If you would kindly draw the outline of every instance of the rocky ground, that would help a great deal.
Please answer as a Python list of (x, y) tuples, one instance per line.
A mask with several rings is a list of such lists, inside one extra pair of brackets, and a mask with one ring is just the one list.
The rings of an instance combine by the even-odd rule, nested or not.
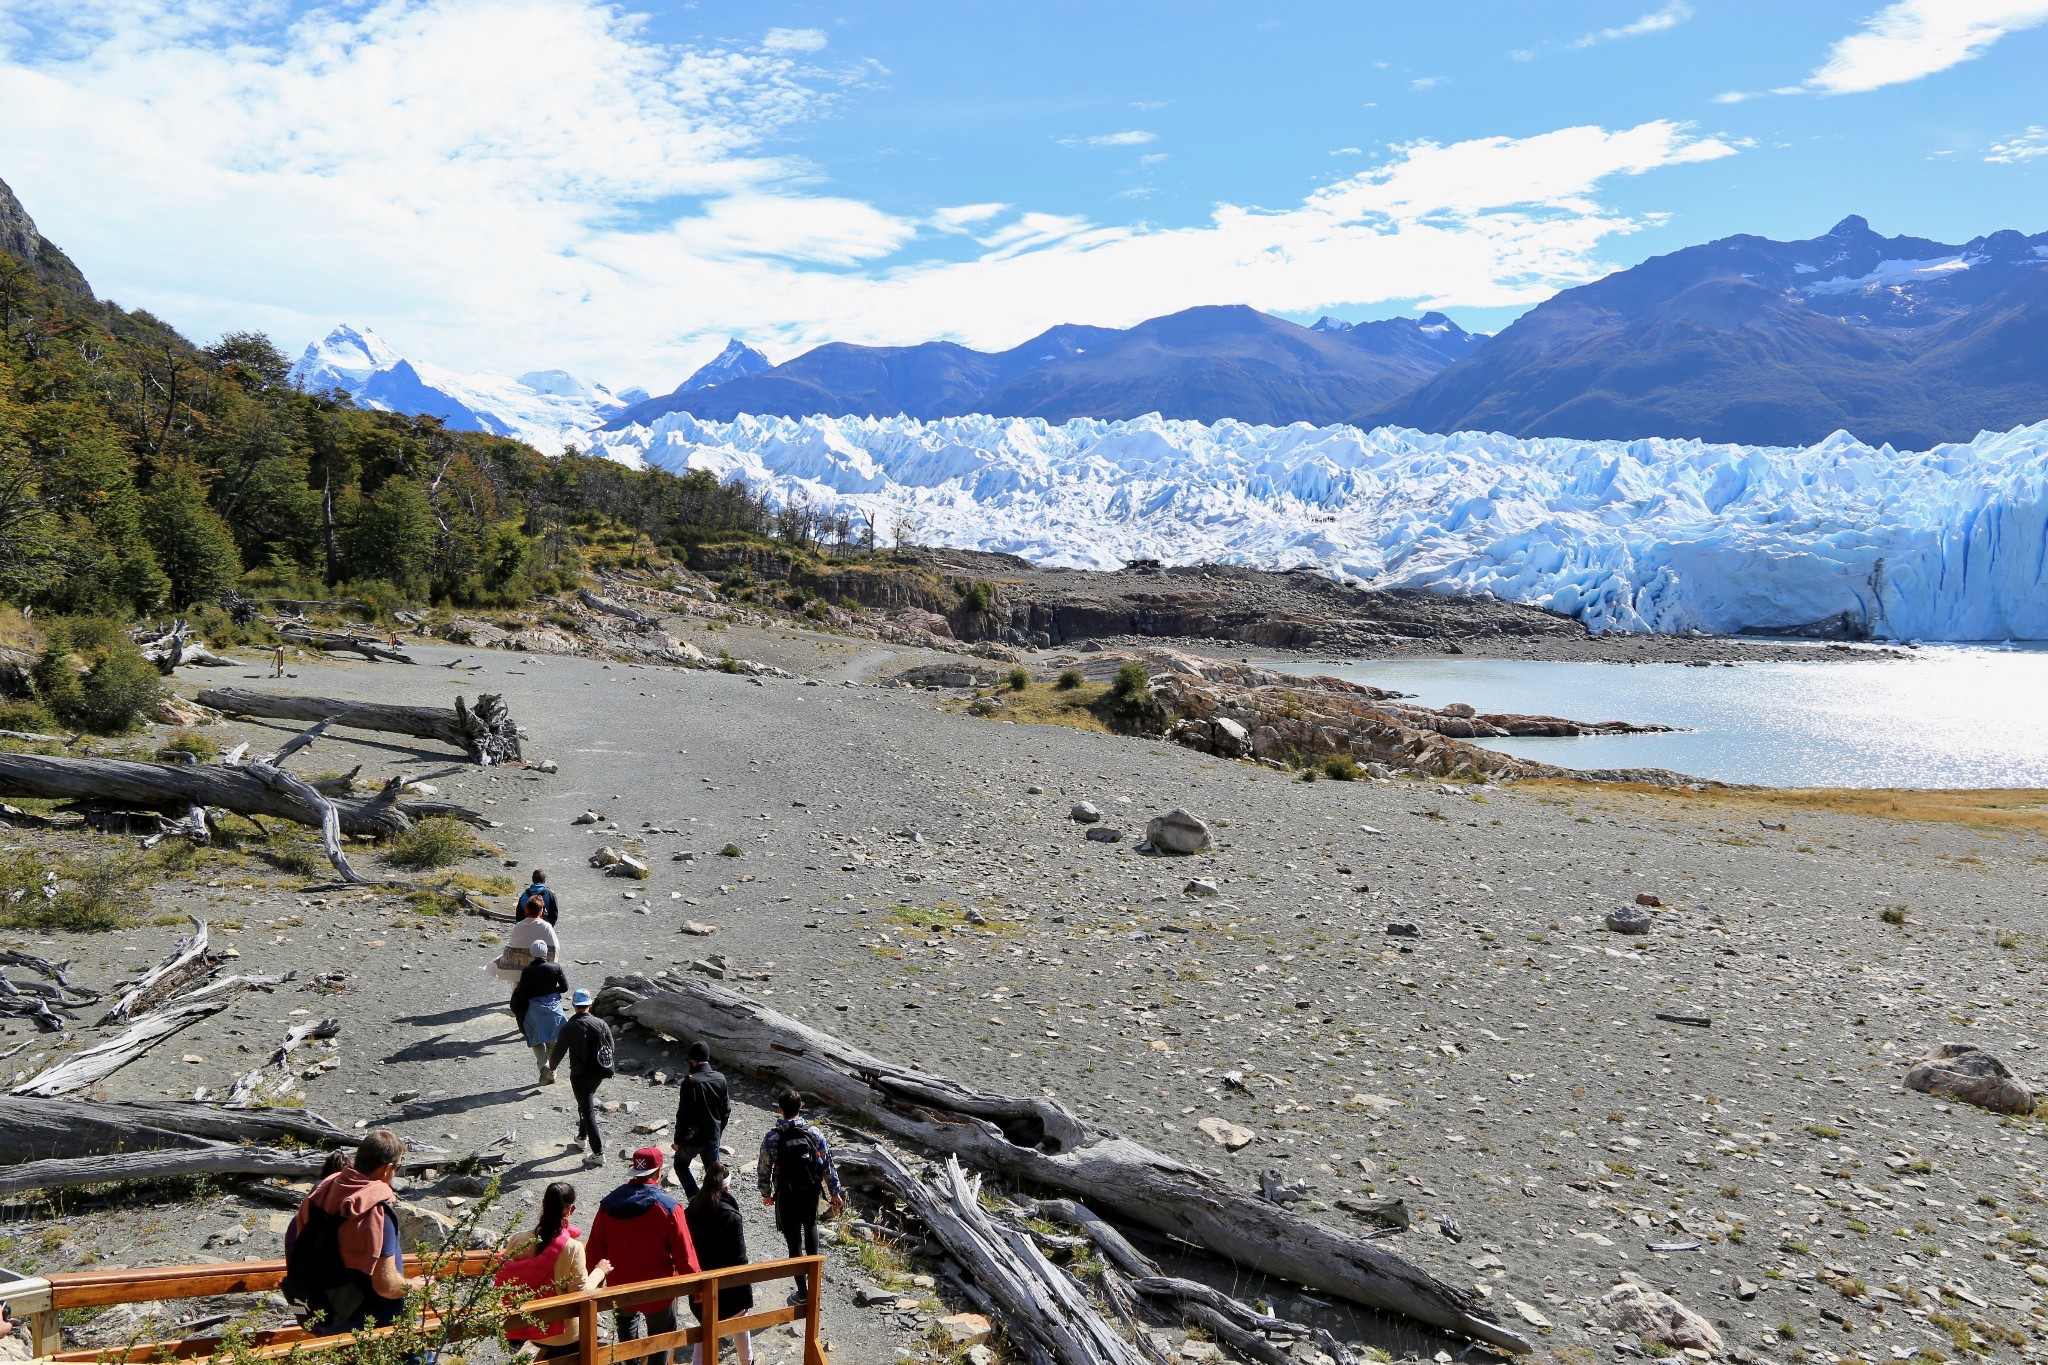
[[(2044, 1355), (2048, 1268), (2033, 1265), (2043, 1206), (2041, 1126), (1902, 1090), (1905, 1065), (1944, 1041), (1975, 1042), (2036, 1077), (2034, 1017), (2048, 999), (2048, 838), (2023, 827), (2001, 831), (1600, 788), (1317, 782), (1160, 743), (955, 714), (928, 693), (862, 685), (926, 656), (780, 627), (677, 630), (822, 683), (422, 645), (422, 666), (304, 661), (286, 682), (194, 679), (407, 702), (502, 691), (553, 772), (464, 769), (437, 785), (503, 822), (482, 873), (547, 866), (562, 894), (566, 960), (578, 985), (722, 954), (770, 1004), (870, 1049), (1003, 1090), (1044, 1090), (1091, 1119), (1252, 1185), (1267, 1168), (1309, 1183), (1320, 1216), (1346, 1222), (1342, 1201), (1374, 1193), (1404, 1198), (1414, 1227), (1384, 1245), (1482, 1293), (1550, 1359), (1586, 1361), (1624, 1347), (1591, 1304), (1624, 1276), (1670, 1292), (1716, 1326), (1731, 1353), (1769, 1360)], [(103, 1084), (111, 1098), (218, 1091), (307, 1012), (344, 1020), (331, 1066), (305, 1083), (307, 1104), (346, 1126), (381, 1122), (461, 1152), (510, 1134), (509, 1203), (526, 1217), (546, 1179), (575, 1180), (588, 1208), (620, 1175), (579, 1169), (563, 1090), (539, 1090), (485, 964), (501, 925), (419, 910), (387, 892), (316, 893), (264, 866), (225, 862), (149, 889), (142, 928), (102, 935), (0, 933), (104, 988), (160, 957), (184, 912), (206, 915), (248, 970), (300, 969), (302, 980), (195, 1025)], [(279, 1213), (215, 1191), (201, 1206), (70, 1199), (18, 1209), (0, 1258), (16, 1271), (275, 1254)], [(826, 1320), (837, 1360), (870, 1362), (922, 1351), (936, 1302), (897, 1311), (854, 1302), (882, 1268), (835, 1250)], [(672, 1114), (672, 1050), (634, 1037), (605, 1122), (615, 1156)], [(1085, 799), (1135, 837), (1148, 816), (1181, 805), (1216, 826), (1213, 854), (1172, 861), (1085, 839), (1068, 808)], [(1271, 1285), (1239, 1289), (1401, 1357), (1460, 1349), (1401, 1324), (1349, 1314)], [(364, 762), (366, 780), (446, 766), (445, 750), (343, 736), (296, 761), (308, 773)], [(644, 884), (601, 876), (587, 858), (630, 837), (654, 862)], [(54, 1054), (46, 1036), (5, 1020), (0, 1048), (23, 1076)], [(746, 1084), (729, 1145), (747, 1162), (768, 1121), (761, 1092)], [(1645, 894), (1663, 902), (1645, 939), (1608, 933), (1603, 916)], [(1250, 1129), (1255, 1140), (1229, 1152), (1197, 1126), (1209, 1118)], [(228, 723), (207, 733), (272, 741), (292, 727)], [(776, 1246), (759, 1205), (751, 1203), (755, 1254)], [(442, 1208), (470, 1197), (436, 1185), (411, 1194)]]

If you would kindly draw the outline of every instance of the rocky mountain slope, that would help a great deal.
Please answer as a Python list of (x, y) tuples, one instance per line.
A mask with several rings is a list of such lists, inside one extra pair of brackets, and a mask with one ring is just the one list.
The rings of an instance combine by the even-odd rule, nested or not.
[(41, 234), (35, 223), (12, 190), (4, 181), (0, 181), (0, 252), (19, 258), (43, 282), (88, 299), (93, 298), (93, 291), (82, 273), (63, 251)]
[(1852, 215), (1820, 238), (1782, 243), (1745, 234), (1691, 247), (1558, 294), (1521, 317), (1481, 349), (1406, 395), (1353, 415), (1362, 426), (1392, 424), (1436, 432), (1487, 430), (1519, 435), (1621, 440), (1657, 436), (1769, 445), (1809, 444), (1842, 429), (1873, 445), (1920, 448), (2048, 418), (2048, 233), (1997, 232), (1957, 246), (1911, 237), (1883, 237)]
[(1251, 423), (1330, 422), (1409, 390), (1479, 343), (1442, 315), (1309, 329), (1244, 306), (1196, 307), (1123, 330), (1070, 324), (1056, 327), (1008, 351), (987, 353), (944, 341), (892, 348), (828, 343), (769, 370), (722, 384), (713, 394), (680, 392), (633, 407), (609, 423), (616, 430), (682, 412), (719, 421), (742, 415), (912, 416), (926, 418), (982, 413), (1064, 420), (1072, 417), (1131, 418), (1150, 413), (1209, 421), (1232, 419)]

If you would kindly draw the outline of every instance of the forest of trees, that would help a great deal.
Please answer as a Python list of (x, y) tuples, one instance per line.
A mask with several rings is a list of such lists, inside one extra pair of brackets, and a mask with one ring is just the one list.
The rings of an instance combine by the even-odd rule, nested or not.
[(0, 600), (55, 614), (127, 618), (213, 601), (235, 588), (291, 598), (344, 594), (379, 604), (513, 605), (570, 583), (581, 564), (577, 545), (595, 531), (630, 532), (634, 543), (674, 551), (711, 538), (854, 539), (855, 528), (766, 504), (737, 482), (722, 484), (709, 474), (640, 471), (574, 453), (552, 460), (513, 440), (445, 429), (440, 420), (357, 409), (343, 396), (302, 393), (288, 381), (289, 361), (264, 335), (243, 332), (197, 348), (156, 317), (51, 288), (10, 255), (0, 254)]

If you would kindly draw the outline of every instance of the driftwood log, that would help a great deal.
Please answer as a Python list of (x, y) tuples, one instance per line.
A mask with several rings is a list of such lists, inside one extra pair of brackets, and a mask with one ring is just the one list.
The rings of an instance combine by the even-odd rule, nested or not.
[(412, 822), (398, 806), (397, 790), (368, 799), (325, 798), (299, 779), (266, 764), (252, 763), (234, 766), (168, 765), (129, 760), (0, 753), (0, 796), (82, 800), (164, 811), (185, 819), (194, 806), (213, 807), (248, 816), (268, 816), (321, 828), (330, 809), (338, 819), (341, 833), (386, 838), (406, 830)]
[[(326, 1150), (285, 1149), (251, 1145), (211, 1144), (203, 1146), (120, 1153), (80, 1159), (50, 1159), (0, 1166), (0, 1195), (32, 1189), (51, 1189), (134, 1180), (206, 1175), (317, 1177), (326, 1159)], [(411, 1151), (398, 1163), (401, 1172), (424, 1169), (446, 1162), (447, 1156)], [(360, 1138), (350, 1137), (329, 1145), (353, 1147)]]
[(99, 1102), (78, 1100), (0, 1096), (0, 1165), (56, 1159), (75, 1159), (154, 1149), (197, 1148), (219, 1143), (275, 1144), (284, 1141), (325, 1148), (360, 1141), (360, 1134), (351, 1134), (306, 1111), (287, 1109), (230, 1109), (194, 1101)]
[(289, 1093), (298, 1084), (290, 1068), (290, 1056), (299, 1045), (310, 1039), (325, 1039), (337, 1036), (342, 1027), (339, 1018), (291, 1026), (280, 1046), (259, 1066), (237, 1077), (226, 1102), (233, 1107), (244, 1108), (256, 1105), (264, 1099)]
[(658, 628), (660, 623), (656, 617), (608, 597), (593, 592), (587, 589), (578, 589), (577, 598), (588, 609), (626, 620), (637, 629), (645, 631)]
[(125, 990), (98, 1022), (102, 1025), (117, 1023), (151, 1012), (155, 1007), (209, 973), (214, 965), (209, 955), (209, 928), (205, 921), (192, 917), (193, 933), (177, 939), (169, 955)]
[(1147, 1365), (1137, 1348), (1116, 1331), (1085, 1298), (1071, 1277), (1048, 1261), (1026, 1233), (994, 1222), (978, 1202), (978, 1182), (968, 1179), (957, 1158), (949, 1157), (928, 1181), (918, 1178), (885, 1148), (848, 1148), (834, 1154), (844, 1176), (884, 1185), (899, 1196), (953, 1258), (966, 1268), (974, 1283), (996, 1301), (1009, 1324), (1011, 1342), (1024, 1345), (1030, 1358), (1065, 1365)]
[(321, 651), (353, 652), (373, 661), (389, 661), (412, 665), (418, 661), (400, 651), (388, 647), (375, 637), (343, 632), (331, 632), (289, 623), (277, 623), (278, 636), (286, 642)]
[(154, 1013), (138, 1019), (120, 1033), (88, 1049), (70, 1055), (12, 1089), (12, 1095), (47, 1098), (79, 1091), (135, 1060), (159, 1042), (199, 1020), (227, 1007), (244, 988), (268, 989), (291, 979), (293, 974), (276, 975), (238, 975), (214, 981), (168, 1003)]
[(466, 751), (474, 762), (485, 765), (519, 761), (521, 739), (500, 694), (480, 694), (472, 708), (459, 696), (451, 709), (358, 702), (343, 699), (266, 694), (237, 688), (220, 688), (200, 693), (199, 703), (231, 715), (310, 721), (329, 720), (342, 727), (398, 734), (441, 742)]
[(608, 978), (598, 1008), (672, 1037), (709, 1042), (718, 1057), (746, 1070), (818, 1095), (829, 1105), (875, 1122), (895, 1138), (931, 1151), (951, 1154), (1022, 1185), (1070, 1193), (1096, 1207), (1264, 1273), (1518, 1353), (1531, 1349), (1528, 1340), (1488, 1317), (1477, 1295), (1441, 1280), (1366, 1239), (1316, 1223), (1202, 1170), (1086, 1122), (1049, 1098), (980, 1092), (953, 1080), (874, 1057), (717, 983), (666, 972), (657, 978), (626, 976)]

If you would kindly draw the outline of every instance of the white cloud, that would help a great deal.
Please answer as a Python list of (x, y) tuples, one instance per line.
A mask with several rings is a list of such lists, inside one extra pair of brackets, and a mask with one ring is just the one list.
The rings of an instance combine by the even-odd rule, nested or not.
[(1354, 146), (1346, 146), (1329, 151), (1329, 156), (1354, 156), (1363, 154), (1362, 149)]
[(806, 39), (699, 48), (661, 45), (604, 0), (392, 0), (285, 20), (264, 7), (185, 0), (54, 0), (0, 31), (0, 126), (11, 130), (7, 175), (43, 226), (111, 297), (160, 312), (203, 339), (229, 328), (262, 327), (293, 347), (345, 319), (382, 328), (420, 355), (457, 368), (574, 367), (612, 384), (667, 385), (734, 332), (781, 352), (827, 340), (898, 342), (941, 336), (1003, 347), (1061, 320), (1122, 325), (1198, 303), (1243, 302), (1287, 312), (1412, 301), (1477, 307), (1526, 303), (1603, 272), (1602, 243), (1652, 222), (1600, 202), (1612, 178), (1735, 154), (1735, 146), (1668, 122), (1400, 147), (1290, 206), (1220, 205), (1194, 224), (1107, 223), (992, 201), (899, 213), (818, 186), (819, 170), (776, 149), (786, 130), (829, 109), (867, 68), (826, 69)]
[(2020, 163), (2048, 156), (2048, 127), (2032, 124), (2022, 132), (1991, 145), (1983, 158), (1987, 163)]
[(1419, 91), (1429, 90), (1445, 83), (1445, 78), (1437, 76), (1431, 76), (1413, 79), (1410, 83), (1410, 88)]
[(1835, 43), (1825, 63), (1814, 71), (1806, 84), (1820, 92), (1832, 94), (1861, 93), (1931, 75), (1977, 57), (2004, 36), (2048, 22), (2048, 0), (1897, 0), (1868, 19), (1861, 29)]
[(1691, 5), (1682, 0), (1669, 0), (1660, 9), (1646, 13), (1626, 24), (1595, 30), (1569, 42), (1550, 44), (1541, 44), (1536, 47), (1512, 51), (1509, 55), (1518, 61), (1534, 61), (1547, 48), (1568, 51), (1583, 50), (1602, 43), (1664, 32), (1690, 20), (1694, 13)]
[(1066, 137), (1058, 140), (1060, 145), (1070, 147), (1111, 148), (1143, 145), (1156, 141), (1156, 134), (1148, 131), (1134, 129), (1107, 134), (1084, 137)]
[(828, 44), (827, 34), (817, 29), (798, 29), (774, 28), (765, 33), (760, 45), (763, 51), (774, 54), (794, 53), (799, 54), (809, 54), (823, 50)]
[(1138, 159), (1139, 165), (1149, 167), (1162, 163), (1169, 159), (1170, 154), (1159, 152), (1142, 154)]

